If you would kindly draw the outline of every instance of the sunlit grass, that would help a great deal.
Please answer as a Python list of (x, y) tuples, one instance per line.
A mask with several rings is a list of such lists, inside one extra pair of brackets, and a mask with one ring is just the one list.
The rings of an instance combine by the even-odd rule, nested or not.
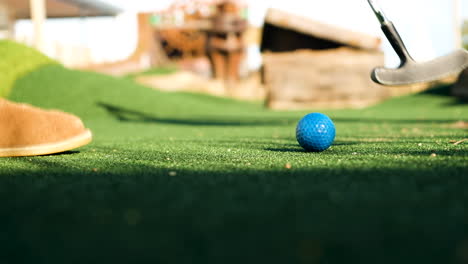
[[(26, 263), (240, 263), (452, 263), (460, 259), (459, 253), (467, 238), (468, 211), (467, 144), (453, 144), (467, 136), (468, 106), (449, 96), (448, 86), (421, 94), (392, 99), (382, 104), (362, 110), (319, 110), (284, 112), (269, 111), (259, 103), (249, 103), (197, 94), (161, 92), (136, 84), (131, 80), (68, 70), (60, 66), (47, 66), (24, 77), (16, 83), (9, 99), (47, 108), (57, 108), (79, 115), (96, 136), (92, 144), (74, 151), (52, 156), (0, 159), (0, 247), (0, 260), (21, 259)], [(321, 153), (306, 153), (299, 147), (294, 136), (296, 122), (305, 114), (313, 111), (324, 112), (334, 120), (337, 128), (337, 139), (331, 149)]]
[(8, 40), (0, 40), (0, 97), (4, 97), (9, 94), (16, 80), (19, 79), (28, 73), (46, 64), (53, 64), (57, 63), (35, 50)]

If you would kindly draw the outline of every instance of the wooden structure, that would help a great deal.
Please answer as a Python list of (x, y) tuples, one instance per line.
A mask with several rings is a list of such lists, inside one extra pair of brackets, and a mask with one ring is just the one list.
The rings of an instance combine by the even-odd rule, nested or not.
[(14, 21), (13, 14), (10, 10), (6, 5), (6, 4), (0, 1), (0, 39), (3, 38), (10, 38), (12, 37)]
[[(245, 44), (243, 38), (244, 33), (247, 29), (247, 23), (246, 19), (240, 16), (241, 10), (236, 2), (225, 0), (213, 5), (209, 14), (198, 12), (190, 14), (182, 9), (177, 9), (169, 13), (157, 14), (152, 19), (155, 32), (155, 38), (160, 41), (161, 45), (169, 58), (179, 60), (195, 58), (208, 57), (211, 63), (212, 73), (213, 77), (219, 80), (230, 82), (239, 80), (240, 74), (240, 66), (245, 50)], [(178, 12), (182, 12), (181, 16)]]
[(207, 45), (209, 58), (212, 66), (213, 74), (216, 79), (228, 82), (228, 84), (240, 80), (240, 65), (245, 52), (245, 46), (243, 36), (247, 28), (247, 21), (238, 16), (238, 10), (236, 5), (230, 2), (222, 2), (217, 5), (217, 11), (211, 19), (212, 23), (211, 27), (208, 31)]
[[(179, 59), (196, 58), (206, 56), (206, 40), (207, 38), (204, 30), (210, 27), (206, 23), (191, 23), (183, 26), (159, 28), (156, 29), (156, 34), (152, 34), (160, 43), (168, 57), (172, 59)], [(200, 21), (203, 22), (209, 22), (207, 21)]]
[(324, 24), (278, 10), (272, 9), (267, 12), (261, 46), (264, 60), (264, 73), (263, 77), (267, 91), (267, 106), (276, 109), (327, 108), (364, 107), (382, 100), (389, 96), (388, 88), (376, 85), (370, 80), (370, 73), (373, 67), (384, 64), (383, 52), (379, 51), (380, 39), (363, 34)]
[[(201, 1), (188, 2), (188, 5), (196, 5), (204, 9), (193, 12), (192, 7), (180, 5), (176, 1), (169, 9), (160, 12), (142, 13), (138, 14), (138, 35), (137, 48), (129, 58), (122, 61), (97, 65), (89, 65), (86, 69), (114, 75), (120, 75), (132, 72), (137, 72), (149, 68), (172, 62), (183, 64), (192, 61), (206, 61), (207, 68), (206, 75), (210, 75), (208, 61), (210, 57), (212, 64), (212, 75), (224, 80), (237, 80), (239, 76), (241, 60), (244, 50), (244, 43), (241, 32), (247, 24), (245, 19), (240, 18), (240, 11), (234, 2), (228, 1), (221, 1), (218, 5), (218, 9), (213, 3)], [(205, 68), (202, 72), (205, 76)], [(238, 24), (243, 25), (241, 29)]]
[[(121, 10), (100, 0), (43, 0), (48, 18), (59, 18), (88, 16), (113, 16), (119, 13)], [(9, 7), (12, 14), (15, 19), (27, 19), (31, 18), (31, 8), (36, 0), (0, 0), (0, 2)]]

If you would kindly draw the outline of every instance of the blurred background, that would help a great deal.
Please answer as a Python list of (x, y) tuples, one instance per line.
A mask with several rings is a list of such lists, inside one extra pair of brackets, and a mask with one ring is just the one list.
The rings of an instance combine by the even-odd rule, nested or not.
[[(422, 90), (429, 86), (398, 89), (377, 87), (368, 79), (371, 68), (384, 64), (390, 67), (398, 66), (399, 60), (380, 30), (380, 26), (366, 0), (335, 0), (323, 1), (277, 0), (265, 1), (243, 0), (168, 0), (156, 1), (134, 0), (0, 0), (0, 38), (9, 39), (32, 46), (68, 67), (120, 76), (134, 75), (137, 82), (156, 88), (173, 91), (186, 90), (253, 100), (268, 99), (267, 105), (273, 108), (299, 108), (311, 106), (307, 104), (297, 105), (296, 101), (311, 102), (318, 97), (323, 99), (312, 106), (363, 107), (389, 97)], [(468, 0), (382, 0), (378, 3), (396, 25), (414, 58), (419, 61), (429, 60), (468, 45)], [(170, 73), (173, 68), (180, 70), (177, 75), (161, 77), (140, 76), (142, 72), (157, 73)], [(288, 103), (274, 103), (276, 97)]]
[[(131, 1), (121, 0), (78, 1), (66, 0), (44, 0), (49, 8), (48, 19), (44, 22), (41, 49), (48, 55), (61, 61), (67, 65), (73, 66), (122, 60), (131, 55), (137, 46), (137, 12), (172, 12), (177, 17), (177, 7), (183, 8), (189, 13), (213, 4), (214, 0), (196, 1), (177, 1), (165, 0), (157, 1), (135, 0)], [(416, 59), (423, 60), (447, 53), (460, 44), (459, 34), (463, 24), (468, 18), (468, 0), (463, 0), (381, 0), (380, 4), (396, 24), (410, 51)], [(245, 13), (251, 27), (261, 28), (268, 8), (275, 8), (323, 22), (382, 37), (379, 26), (366, 1), (360, 0), (301, 1), (297, 0), (283, 1), (279, 0), (265, 1), (244, 0), (240, 3), (246, 8)], [(24, 9), (29, 6), (29, 0), (0, 0), (0, 38), (8, 37), (34, 46), (34, 27), (26, 10), (10, 10), (19, 8)], [(252, 68), (258, 68), (262, 62), (259, 53), (259, 44), (252, 40), (249, 44), (248, 65)], [(393, 66), (399, 63), (387, 42), (383, 41), (382, 48), (386, 55), (386, 64)], [(75, 5), (74, 11), (59, 13), (67, 5)], [(463, 39), (466, 46), (468, 42), (466, 35)], [(21, 13), (16, 15), (10, 13)]]

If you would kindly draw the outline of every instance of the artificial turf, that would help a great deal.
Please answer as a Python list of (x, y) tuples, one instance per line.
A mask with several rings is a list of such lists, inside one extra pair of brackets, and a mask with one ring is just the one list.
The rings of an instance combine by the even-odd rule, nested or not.
[(0, 97), (4, 97), (9, 94), (16, 80), (42, 66), (50, 64), (56, 64), (58, 63), (32, 48), (7, 40), (0, 39)]
[[(59, 155), (0, 159), (0, 263), (306, 263), (466, 263), (468, 259), (468, 148), (466, 143), (452, 144), (467, 137), (466, 123), (468, 116), (468, 106), (448, 95), (448, 85), (424, 93), (392, 99), (379, 105), (360, 110), (314, 110), (299, 112), (279, 112), (266, 110), (261, 103), (249, 103), (197, 94), (160, 92), (138, 85), (127, 78), (114, 78), (92, 73), (73, 71), (57, 65), (43, 67), (18, 80), (9, 99), (47, 108), (57, 108), (79, 115), (94, 134), (93, 144)], [(334, 120), (337, 128), (337, 139), (331, 149), (321, 153), (304, 153), (295, 140), (295, 124), (306, 112), (322, 111)]]

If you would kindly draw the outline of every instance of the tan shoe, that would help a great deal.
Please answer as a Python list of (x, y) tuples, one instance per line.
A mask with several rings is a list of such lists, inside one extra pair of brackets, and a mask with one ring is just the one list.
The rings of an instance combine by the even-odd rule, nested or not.
[(0, 157), (27, 156), (43, 155), (64, 152), (88, 144), (92, 139), (92, 135), (91, 131), (86, 129), (80, 119), (73, 115), (58, 111), (47, 111), (25, 104), (19, 104), (10, 102), (0, 98)]

